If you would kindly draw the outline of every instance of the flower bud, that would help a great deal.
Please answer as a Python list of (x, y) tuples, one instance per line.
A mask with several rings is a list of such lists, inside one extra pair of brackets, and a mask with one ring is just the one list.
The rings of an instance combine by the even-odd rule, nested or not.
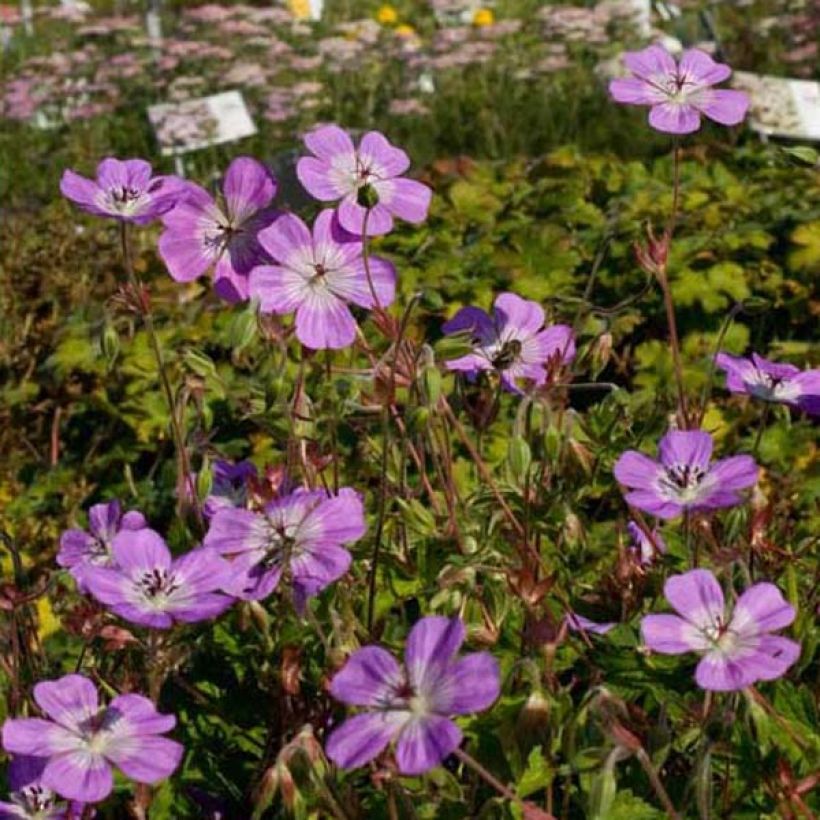
[(513, 437), (509, 440), (507, 458), (514, 479), (523, 482), (526, 478), (532, 459), (529, 445), (523, 436), (518, 435)]
[(100, 342), (101, 350), (109, 368), (112, 367), (118, 356), (120, 351), (120, 340), (119, 335), (114, 326), (110, 322), (106, 320), (102, 332)]
[(438, 404), (441, 394), (442, 379), (439, 371), (434, 365), (425, 368), (422, 374), (422, 384), (426, 401), (430, 407), (434, 407)]

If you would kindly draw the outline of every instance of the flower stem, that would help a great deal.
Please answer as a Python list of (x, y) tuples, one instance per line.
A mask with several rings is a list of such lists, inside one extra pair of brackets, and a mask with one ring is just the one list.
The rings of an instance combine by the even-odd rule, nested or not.
[[(134, 294), (156, 363), (160, 382), (170, 416), (172, 434), (177, 454), (178, 468), (181, 475), (180, 488), (186, 489), (191, 500), (200, 528), (204, 530), (204, 523), (185, 445), (170, 382), (165, 364), (161, 346), (156, 332), (149, 300), (144, 293), (142, 283), (133, 266), (128, 223), (122, 221), (120, 225), (121, 246), (126, 274)], [(184, 494), (180, 493), (180, 505)]]
[(766, 402), (762, 413), (752, 450), (753, 457), (757, 456), (762, 437), (768, 423), (771, 412), (771, 403)]

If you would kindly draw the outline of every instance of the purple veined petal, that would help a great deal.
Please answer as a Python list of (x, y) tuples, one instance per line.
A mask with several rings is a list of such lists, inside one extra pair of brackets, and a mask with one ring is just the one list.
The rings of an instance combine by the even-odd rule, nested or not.
[(278, 585), (282, 572), (281, 566), (277, 565), (267, 568), (262, 562), (265, 553), (255, 552), (247, 552), (231, 560), (231, 573), (223, 587), (223, 591), (242, 600), (262, 600), (271, 595)]
[(757, 680), (753, 665), (730, 659), (718, 650), (713, 650), (703, 656), (697, 666), (695, 677), (697, 684), (705, 690), (718, 691), (734, 691), (746, 688)]
[(812, 369), (795, 374), (790, 380), (790, 385), (798, 391), (798, 395), (796, 399), (797, 406), (803, 411), (813, 415), (820, 414), (820, 369)]
[(180, 282), (191, 282), (204, 275), (210, 266), (218, 259), (219, 251), (217, 247), (207, 245), (198, 230), (182, 231), (175, 229), (167, 228), (160, 236), (158, 244), (158, 252), (169, 273), (174, 280)]
[(750, 103), (750, 98), (745, 92), (725, 89), (709, 89), (702, 92), (692, 99), (692, 105), (712, 120), (722, 125), (733, 126), (740, 124), (746, 116)]
[(380, 257), (370, 256), (368, 264), (370, 275), (370, 281), (368, 281), (367, 272), (363, 259), (359, 258), (345, 270), (332, 272), (327, 278), (329, 288), (340, 297), (361, 307), (371, 309), (375, 307), (371, 285), (375, 292), (379, 307), (387, 307), (395, 300), (396, 270), (392, 263)]
[(474, 375), (481, 371), (490, 371), (494, 369), (492, 364), (486, 356), (473, 353), (458, 358), (445, 361), (445, 367), (450, 370), (464, 373)]
[(148, 523), (144, 515), (138, 511), (127, 511), (122, 517), (120, 524), (120, 529), (125, 530), (139, 530), (148, 527)]
[(679, 134), (687, 134), (696, 132), (701, 126), (700, 115), (694, 105), (675, 102), (666, 102), (654, 105), (650, 110), (649, 117), (649, 124), (655, 129), (664, 133)]
[(209, 592), (220, 589), (230, 572), (230, 567), (227, 561), (214, 549), (206, 546), (194, 549), (173, 561), (173, 572), (176, 578), (183, 583), (188, 589), (198, 592)]
[(383, 134), (377, 131), (369, 131), (362, 137), (357, 152), (361, 164), (383, 178), (396, 177), (406, 172), (410, 165), (410, 160), (407, 154), (403, 150), (392, 145)]
[(132, 187), (139, 190), (147, 188), (152, 177), (152, 170), (151, 166), (147, 161), (140, 159), (129, 159), (122, 162), (125, 172), (127, 183)]
[(430, 704), (434, 712), (441, 714), (468, 714), (478, 712), (488, 708), (498, 699), (501, 687), (499, 666), (495, 658), (489, 652), (480, 652), (470, 654), (452, 663), (438, 680), (435, 688), (430, 697)]
[(355, 158), (355, 149), (349, 134), (337, 125), (319, 126), (304, 135), (304, 142), (307, 148), (317, 157), (328, 162), (332, 162), (340, 157), (348, 157)]
[(328, 290), (313, 289), (309, 291), (297, 311), (295, 324), (297, 337), (302, 344), (314, 350), (327, 349), (342, 349), (352, 344), (356, 338), (357, 324), (346, 304)]
[(545, 368), (540, 364), (531, 364), (524, 362), (518, 362), (503, 370), (501, 374), (501, 380), (503, 385), (510, 391), (519, 395), (523, 393), (518, 386), (518, 381), (523, 379), (530, 382), (536, 386), (541, 386), (546, 382), (547, 374)]
[(475, 307), (463, 307), (450, 319), (442, 325), (442, 332), (446, 335), (468, 332), (476, 339), (485, 345), (491, 344), (497, 338), (495, 325), (491, 317), (482, 309)]
[(71, 751), (80, 747), (82, 742), (75, 732), (49, 721), (37, 718), (15, 719), (10, 718), (4, 722), (2, 730), (2, 744), (5, 751), (13, 754), (30, 755), (36, 757), (45, 757)]
[(659, 457), (662, 464), (668, 468), (680, 465), (685, 465), (697, 467), (704, 471), (708, 468), (712, 453), (713, 443), (712, 437), (708, 433), (697, 430), (671, 430), (662, 437), (658, 446)]
[(663, 77), (676, 78), (678, 70), (673, 58), (661, 45), (652, 45), (642, 50), (634, 52), (625, 52), (622, 57), (624, 63), (631, 72), (638, 77), (646, 79)]
[(593, 634), (604, 635), (617, 626), (617, 622), (596, 622), (589, 619), (576, 613), (568, 613), (565, 617), (565, 621), (569, 629), (576, 632), (588, 632)]
[(200, 593), (194, 596), (169, 601), (168, 610), (175, 621), (185, 623), (195, 623), (216, 618), (233, 606), (235, 600), (230, 596), (214, 592), (215, 593)]
[(126, 776), (139, 783), (154, 784), (169, 777), (178, 767), (184, 753), (184, 747), (179, 743), (170, 739), (153, 735), (130, 735), (112, 740), (106, 747), (105, 754)]
[(346, 543), (358, 540), (364, 535), (367, 529), (364, 513), (364, 507), (361, 495), (351, 488), (341, 488), (338, 495), (323, 499), (317, 505), (312, 507), (299, 526), (297, 536), (300, 544), (307, 544), (314, 541), (338, 543)]
[(130, 693), (116, 696), (109, 704), (108, 711), (121, 715), (125, 720), (125, 727), (124, 734), (139, 736), (155, 734), (160, 734), (171, 731), (176, 726), (176, 717), (172, 715), (159, 713), (154, 705), (148, 698), (141, 695)]
[(499, 336), (505, 341), (513, 338), (523, 340), (538, 333), (544, 325), (545, 316), (543, 308), (538, 303), (524, 299), (512, 293), (502, 293), (496, 297), (493, 307), (497, 325), (499, 329)]
[(679, 61), (678, 74), (682, 82), (693, 85), (715, 85), (728, 79), (732, 75), (732, 70), (728, 65), (715, 62), (708, 54), (698, 49), (690, 48), (683, 52)]
[(248, 276), (238, 272), (231, 262), (230, 256), (226, 253), (221, 257), (216, 266), (214, 273), (213, 289), (216, 296), (223, 301), (229, 304), (236, 304), (246, 301), (249, 297), (249, 289)]
[(402, 727), (396, 746), (396, 759), (400, 773), (407, 775), (418, 775), (438, 766), (458, 747), (462, 739), (461, 730), (450, 720), (442, 716), (430, 715), (411, 719)]
[(38, 783), (47, 762), (47, 758), (25, 755), (17, 755), (10, 762), (7, 773), (8, 786), (11, 792), (19, 791), (29, 785)]
[[(367, 209), (358, 204), (356, 193), (345, 195), (339, 205), (337, 213), (341, 227), (354, 235), (361, 236), (364, 232)], [(366, 227), (368, 236), (377, 236), (389, 233), (393, 227), (393, 218), (389, 209), (378, 202), (369, 212)]]
[(670, 604), (682, 618), (701, 630), (713, 630), (723, 621), (725, 605), (723, 593), (720, 586), (712, 573), (708, 570), (696, 569), (668, 578), (664, 586), (664, 594)]
[(258, 238), (259, 243), (274, 261), (287, 265), (294, 253), (298, 253), (300, 259), (313, 259), (313, 239), (310, 231), (305, 223), (297, 215), (286, 213), (278, 217), (266, 228), (258, 233)]
[(404, 675), (398, 662), (389, 652), (379, 646), (367, 646), (356, 651), (349, 657), (342, 669), (333, 676), (330, 687), (331, 694), (338, 700), (351, 706), (370, 706), (377, 707), (392, 700), (396, 691), (400, 690), (404, 683)]
[(745, 501), (737, 491), (715, 489), (710, 491), (692, 503), (687, 505), (688, 508), (694, 510), (703, 510), (707, 511), (740, 505)]
[(405, 650), (405, 661), (410, 683), (419, 690), (424, 690), (445, 664), (449, 663), (451, 659), (458, 651), (465, 639), (465, 627), (458, 617), (450, 618), (439, 616), (428, 616), (419, 620), (412, 629), (408, 637)]
[(379, 196), (379, 204), (385, 207), (392, 215), (412, 224), (419, 224), (426, 219), (432, 197), (432, 190), (426, 185), (418, 181), (404, 178), (393, 178), (395, 179), (379, 180), (372, 184)]
[[(131, 181), (127, 163), (116, 158), (110, 157), (102, 160), (98, 165), (96, 171), (97, 180), (101, 188), (104, 189), (128, 187)], [(134, 169), (142, 172), (140, 176), (146, 181), (150, 178), (151, 170), (150, 165), (144, 161), (137, 160), (137, 162), (144, 163), (140, 169)]]
[(52, 720), (71, 731), (81, 731), (81, 725), (96, 714), (99, 707), (98, 695), (95, 685), (88, 679), (78, 674), (70, 674), (53, 681), (43, 681), (35, 685), (33, 691), (34, 699), (38, 705)]
[(166, 611), (157, 609), (146, 601), (130, 602), (114, 603), (109, 605), (112, 612), (122, 619), (141, 626), (159, 629), (170, 629), (174, 624), (174, 618)]
[(736, 393), (748, 393), (747, 384), (755, 381), (755, 366), (749, 359), (733, 356), (721, 351), (715, 358), (715, 366), (726, 373), (726, 386), (729, 391)]
[(619, 103), (635, 105), (655, 105), (661, 103), (667, 99), (667, 95), (655, 86), (638, 77), (615, 78), (609, 82), (609, 92), (613, 99)]
[(795, 376), (801, 372), (798, 367), (790, 364), (776, 362), (764, 358), (755, 353), (751, 353), (751, 359), (755, 368), (760, 371), (781, 380), (785, 380)]
[(171, 554), (163, 538), (155, 531), (149, 528), (145, 528), (141, 530), (123, 530), (116, 535), (112, 543), (112, 551), (117, 564), (127, 573), (135, 573), (153, 569), (169, 569), (172, 561)]
[(787, 626), (792, 623), (795, 617), (795, 608), (784, 599), (780, 590), (773, 584), (766, 582), (760, 582), (746, 589), (736, 602), (729, 629), (742, 634), (754, 634), (773, 631)]
[(225, 222), (226, 218), (210, 193), (205, 189), (195, 183), (187, 182), (184, 187), (174, 207), (162, 215), (162, 223), (165, 228), (179, 233), (194, 234), (206, 227), (216, 228), (220, 223)]
[(119, 501), (113, 500), (106, 503), (93, 505), (89, 511), (89, 528), (92, 533), (106, 543), (110, 542), (119, 529), (122, 515)]
[(613, 472), (617, 481), (624, 487), (654, 491), (658, 477), (662, 472), (661, 466), (655, 461), (644, 454), (637, 451), (630, 450), (623, 453), (613, 467)]
[(258, 300), (260, 304), (260, 310), (264, 313), (286, 314), (295, 312), (307, 297), (309, 290), (308, 280), (292, 269), (281, 266), (262, 265), (253, 269), (249, 277), (248, 288), (250, 297)]
[(651, 650), (664, 654), (681, 654), (696, 651), (706, 651), (710, 646), (708, 639), (688, 622), (679, 616), (670, 614), (651, 614), (643, 617), (641, 623), (641, 632), (643, 643)]
[(719, 491), (723, 492), (743, 489), (753, 486), (758, 480), (758, 467), (752, 456), (740, 455), (720, 460), (714, 463), (709, 471), (709, 476)]
[(102, 755), (92, 753), (86, 750), (78, 750), (50, 758), (44, 770), (42, 780), (43, 784), (64, 798), (90, 803), (98, 802), (106, 798), (113, 789), (113, 778), (110, 765)]
[(221, 555), (234, 555), (249, 551), (256, 551), (264, 548), (268, 540), (268, 529), (263, 516), (241, 508), (229, 507), (219, 510), (211, 519), (208, 531), (203, 540), (203, 546), (212, 548)]
[(60, 548), (56, 558), (57, 562), (61, 567), (70, 568), (85, 560), (88, 553), (96, 546), (96, 540), (85, 531), (77, 529), (69, 529), (60, 536)]
[(331, 202), (339, 199), (348, 193), (353, 184), (344, 185), (334, 172), (332, 167), (328, 162), (312, 157), (303, 157), (298, 160), (296, 167), (297, 176), (301, 184), (314, 199), (323, 202)]
[(790, 639), (781, 636), (771, 635), (761, 635), (754, 652), (737, 659), (736, 663), (742, 667), (747, 675), (753, 676), (754, 680), (773, 680), (783, 676), (790, 667), (799, 659), (801, 652), (800, 644)]
[(382, 711), (354, 715), (346, 720), (330, 734), (325, 745), (326, 754), (336, 765), (344, 769), (350, 769), (365, 765), (382, 753), (389, 743), (409, 717), (409, 713), (396, 711)]
[(133, 581), (118, 569), (87, 565), (82, 568), (80, 576), (83, 588), (99, 601), (109, 606), (118, 605), (127, 601), (133, 588)]
[(318, 544), (312, 545), (290, 560), (290, 567), (293, 581), (300, 584), (307, 590), (311, 590), (311, 595), (317, 593), (346, 574), (353, 558), (345, 548), (332, 544)]
[(630, 506), (654, 516), (666, 520), (671, 520), (681, 515), (685, 509), (683, 505), (675, 501), (667, 499), (660, 495), (655, 490), (635, 490), (625, 495), (625, 500)]
[(60, 184), (60, 190), (63, 196), (78, 205), (84, 210), (94, 215), (101, 216), (107, 216), (111, 215), (105, 210), (101, 209), (97, 202), (102, 193), (97, 183), (70, 170), (65, 170), (62, 176)]
[(228, 212), (236, 224), (242, 224), (251, 214), (268, 206), (276, 193), (277, 184), (269, 170), (260, 162), (250, 157), (240, 155), (231, 162), (225, 174), (222, 189)]
[(552, 325), (524, 343), (522, 348), (521, 357), (526, 361), (534, 361), (543, 362), (554, 357), (558, 357), (560, 362), (565, 365), (570, 363), (574, 358), (576, 350), (572, 328), (567, 325)]

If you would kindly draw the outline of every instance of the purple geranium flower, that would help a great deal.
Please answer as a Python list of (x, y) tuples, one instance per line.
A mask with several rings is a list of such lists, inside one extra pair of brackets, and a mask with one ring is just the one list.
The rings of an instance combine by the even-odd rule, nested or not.
[(392, 230), (394, 216), (412, 223), (421, 223), (426, 217), (432, 194), (426, 185), (402, 176), (409, 168), (410, 160), (404, 151), (392, 145), (381, 133), (374, 131), (365, 133), (357, 149), (348, 134), (336, 125), (318, 127), (304, 137), (305, 145), (315, 156), (301, 158), (297, 164), (297, 176), (308, 192), (319, 201), (330, 202), (341, 200), (338, 209), (339, 221), (343, 228), (357, 235), (364, 233), (365, 223), (367, 235), (382, 235)]
[(721, 351), (715, 358), (716, 365), (727, 373), (726, 385), (728, 390), (737, 393), (745, 393), (765, 401), (782, 403), (793, 406), (813, 415), (820, 414), (820, 368), (803, 371), (792, 365), (773, 362), (753, 353), (750, 358), (736, 357)]
[(632, 540), (633, 544), (632, 548), (638, 557), (639, 563), (643, 566), (647, 566), (653, 563), (659, 554), (666, 553), (667, 549), (665, 542), (657, 529), (652, 530), (652, 539), (650, 539), (641, 527), (634, 520), (627, 523), (627, 529)]
[(666, 598), (678, 614), (647, 615), (642, 619), (641, 628), (644, 643), (652, 650), (666, 654), (680, 654), (694, 651), (702, 655), (695, 676), (698, 685), (705, 689), (722, 691), (742, 689), (759, 680), (771, 680), (782, 676), (800, 655), (800, 645), (793, 641), (770, 633), (789, 625), (794, 620), (795, 610), (783, 597), (777, 587), (770, 583), (757, 583), (747, 589), (737, 601), (733, 613), (727, 612), (722, 591), (711, 571), (697, 569), (667, 579), (664, 590)]
[(257, 233), (275, 218), (276, 213), (268, 207), (277, 190), (277, 183), (266, 167), (251, 157), (238, 157), (230, 163), (222, 183), (223, 205), (219, 204), (204, 188), (191, 184), (184, 200), (163, 217), (164, 231), (159, 240), (159, 252), (173, 279), (182, 282), (194, 281), (214, 265), (214, 289), (219, 296), (229, 302), (242, 301), (248, 297), (247, 277), (253, 267), (267, 259), (257, 240)]
[(43, 772), (48, 762), (47, 758), (20, 755), (13, 758), (9, 766), (7, 778), (10, 792), (10, 802), (0, 801), (0, 820), (67, 820), (71, 808), (71, 816), (76, 820), (81, 817), (84, 810), (84, 804), (75, 802), (70, 805), (65, 804), (53, 790), (43, 784), (42, 779)]
[(723, 125), (731, 126), (739, 124), (745, 117), (749, 104), (749, 96), (740, 91), (712, 88), (730, 77), (731, 69), (728, 65), (717, 63), (707, 54), (697, 49), (689, 49), (683, 52), (679, 64), (662, 46), (654, 45), (637, 52), (626, 52), (623, 56), (624, 63), (632, 73), (633, 77), (613, 79), (608, 88), (613, 98), (620, 103), (651, 106), (648, 123), (658, 131), (675, 134), (689, 134), (700, 128), (702, 114)]
[(226, 508), (216, 511), (203, 543), (226, 557), (231, 557), (231, 577), (224, 588), (230, 593), (246, 600), (261, 600), (274, 592), (284, 572), (293, 584), (297, 605), (342, 576), (350, 566), (351, 556), (341, 545), (355, 541), (362, 537), (366, 530), (362, 500), (358, 493), (349, 488), (342, 488), (335, 497), (322, 490), (311, 491), (300, 488), (267, 504), (261, 513), (239, 508)]
[(301, 219), (294, 215), (284, 215), (259, 234), (259, 241), (277, 264), (255, 267), (250, 276), (250, 295), (260, 301), (260, 309), (266, 313), (286, 314), (295, 312), (296, 335), (301, 343), (312, 349), (339, 349), (349, 345), (355, 340), (357, 324), (348, 306), (349, 302), (364, 308), (385, 307), (394, 300), (396, 271), (390, 262), (375, 256), (369, 257), (370, 282), (364, 264), (361, 241), (340, 227), (332, 209), (321, 211), (316, 219), (312, 233)]
[(3, 747), (7, 752), (48, 759), (39, 782), (66, 799), (93, 803), (105, 799), (113, 789), (112, 765), (117, 766), (126, 776), (139, 783), (153, 784), (169, 777), (178, 766), (184, 750), (178, 742), (159, 736), (175, 727), (175, 716), (159, 714), (151, 701), (140, 695), (128, 694), (116, 696), (107, 707), (100, 708), (95, 685), (83, 676), (71, 674), (57, 680), (38, 683), (34, 688), (34, 699), (47, 718), (7, 719), (2, 730)]
[(183, 180), (172, 176), (161, 176), (153, 177), (151, 165), (143, 159), (119, 160), (115, 158), (107, 158), (98, 163), (96, 180), (87, 179), (70, 170), (64, 172), (60, 185), (61, 194), (87, 212), (97, 216), (110, 217), (123, 221), (146, 224), (170, 210), (185, 193), (190, 185)]
[(407, 638), (404, 666), (400, 665), (389, 652), (377, 646), (367, 646), (355, 652), (332, 680), (331, 691), (334, 697), (348, 705), (366, 707), (366, 711), (349, 718), (331, 733), (326, 744), (327, 755), (339, 766), (346, 768), (362, 766), (378, 756), (392, 740), (396, 740), (396, 758), (400, 772), (409, 775), (421, 774), (438, 765), (459, 746), (463, 734), (450, 717), (485, 710), (497, 699), (500, 691), (500, 675), (496, 660), (487, 652), (473, 653), (460, 658), (455, 657), (465, 638), (465, 628), (460, 619), (431, 616), (420, 619)]
[(76, 580), (80, 580), (83, 570), (89, 566), (113, 566), (115, 562), (112, 551), (112, 540), (121, 531), (135, 531), (148, 527), (144, 515), (136, 510), (122, 514), (120, 502), (115, 499), (109, 502), (93, 505), (88, 512), (89, 531), (78, 529), (70, 529), (64, 532), (60, 539), (60, 548), (56, 558), (58, 565), (69, 568)]
[(502, 293), (495, 299), (492, 317), (479, 308), (471, 307), (463, 308), (442, 327), (445, 334), (468, 332), (472, 335), (473, 353), (444, 362), (448, 369), (465, 373), (473, 379), (480, 371), (495, 371), (499, 373), (504, 387), (512, 392), (522, 393), (516, 382), (524, 378), (538, 386), (544, 384), (548, 375), (547, 364), (569, 365), (576, 353), (572, 329), (566, 325), (554, 325), (544, 329), (544, 310), (538, 303), (526, 300), (512, 293)]
[(189, 623), (217, 617), (233, 603), (232, 599), (220, 593), (228, 575), (229, 566), (215, 552), (206, 548), (195, 549), (175, 560), (161, 536), (150, 528), (132, 532), (122, 531), (114, 538), (112, 547), (116, 566), (112, 568), (90, 567), (83, 573), (83, 582), (90, 593), (119, 616), (134, 623), (155, 628), (167, 628), (178, 622)]
[(710, 464), (713, 444), (712, 437), (704, 431), (669, 431), (659, 442), (660, 463), (637, 451), (627, 451), (621, 455), (614, 467), (614, 474), (619, 483), (631, 490), (626, 496), (626, 501), (632, 506), (663, 519), (675, 518), (687, 510), (706, 510), (737, 505), (743, 501), (738, 491), (754, 485), (757, 480), (758, 468), (753, 458), (746, 455), (735, 456)]
[(244, 460), (234, 464), (224, 460), (215, 460), (212, 469), (212, 485), (209, 494), (203, 504), (203, 513), (208, 520), (220, 509), (225, 507), (244, 506), (248, 497), (248, 485), (249, 481), (258, 477), (258, 472), (256, 467), (251, 461)]

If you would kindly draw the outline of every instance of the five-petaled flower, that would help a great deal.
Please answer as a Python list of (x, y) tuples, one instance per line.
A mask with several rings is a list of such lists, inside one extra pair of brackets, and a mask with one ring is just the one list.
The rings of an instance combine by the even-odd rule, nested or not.
[(326, 208), (315, 219), (312, 233), (301, 219), (294, 215), (283, 215), (259, 234), (259, 241), (277, 264), (257, 266), (250, 274), (250, 295), (259, 301), (261, 312), (282, 314), (295, 313), (296, 336), (301, 343), (312, 349), (339, 349), (350, 345), (356, 337), (357, 324), (349, 308), (348, 302), (365, 308), (385, 307), (393, 301), (395, 293), (395, 269), (389, 261), (370, 255), (366, 267), (360, 240), (342, 228), (332, 210)]
[(659, 444), (659, 462), (637, 451), (627, 451), (620, 456), (614, 467), (614, 474), (619, 483), (630, 490), (625, 497), (630, 505), (663, 519), (675, 518), (687, 510), (702, 511), (737, 505), (743, 501), (739, 491), (756, 484), (758, 469), (753, 458), (747, 455), (733, 456), (710, 464), (713, 445), (712, 437), (707, 432), (691, 430), (668, 431)]
[(216, 617), (232, 605), (233, 599), (221, 593), (229, 572), (228, 564), (215, 552), (207, 548), (195, 549), (174, 560), (161, 536), (150, 528), (137, 531), (122, 531), (113, 540), (114, 567), (88, 567), (81, 577), (88, 591), (120, 617), (137, 624), (157, 628), (169, 628), (175, 623), (191, 623)]
[(35, 701), (47, 718), (6, 719), (2, 731), (3, 748), (8, 752), (48, 759), (39, 780), (43, 786), (67, 799), (93, 803), (105, 799), (113, 789), (112, 765), (117, 766), (126, 776), (139, 783), (153, 784), (170, 776), (177, 767), (184, 750), (179, 743), (161, 736), (175, 727), (175, 716), (159, 714), (150, 700), (135, 693), (116, 696), (107, 707), (100, 707), (97, 691), (92, 682), (83, 676), (71, 674), (54, 681), (36, 683), (33, 692)]
[(543, 308), (536, 302), (525, 300), (512, 293), (502, 293), (495, 299), (492, 317), (479, 308), (471, 307), (462, 308), (443, 327), (444, 334), (470, 333), (474, 352), (445, 362), (447, 369), (464, 373), (473, 379), (480, 371), (494, 371), (498, 373), (505, 388), (511, 392), (522, 393), (517, 381), (524, 379), (538, 386), (544, 384), (551, 369), (569, 364), (575, 356), (575, 345), (572, 329), (566, 325), (553, 325), (544, 329), (545, 316)]
[(248, 275), (254, 266), (266, 261), (266, 256), (257, 239), (257, 233), (276, 217), (276, 212), (268, 207), (277, 190), (277, 182), (264, 165), (251, 157), (238, 157), (231, 162), (222, 181), (222, 205), (203, 188), (191, 183), (185, 198), (163, 217), (164, 230), (159, 240), (159, 252), (171, 276), (179, 282), (194, 281), (214, 265), (214, 289), (219, 297), (229, 302), (243, 301), (248, 295)]
[(60, 548), (56, 558), (58, 564), (70, 570), (75, 579), (81, 583), (81, 576), (86, 566), (113, 566), (115, 562), (112, 550), (113, 539), (121, 531), (134, 531), (148, 527), (144, 515), (137, 511), (130, 511), (123, 514), (119, 501), (113, 500), (109, 502), (94, 505), (88, 510), (89, 531), (74, 528), (64, 531), (60, 539)]
[(297, 175), (302, 184), (315, 199), (324, 202), (341, 201), (338, 207), (339, 223), (348, 231), (359, 236), (365, 233), (370, 236), (386, 234), (392, 229), (394, 216), (415, 224), (421, 223), (426, 218), (432, 194), (431, 189), (422, 183), (401, 176), (409, 169), (410, 160), (404, 151), (394, 146), (378, 131), (365, 133), (357, 149), (348, 134), (338, 126), (328, 125), (311, 130), (303, 139), (314, 156), (301, 158), (297, 165)]
[(715, 358), (715, 364), (726, 373), (726, 388), (732, 392), (747, 394), (765, 401), (787, 404), (813, 415), (820, 415), (820, 369), (811, 369), (803, 371), (792, 365), (773, 362), (753, 353), (750, 358), (736, 357), (721, 351)]
[(702, 655), (695, 674), (696, 681), (703, 689), (723, 691), (742, 689), (760, 680), (772, 680), (782, 676), (800, 655), (800, 645), (792, 640), (771, 633), (792, 623), (796, 612), (773, 584), (764, 582), (749, 587), (738, 599), (731, 613), (727, 612), (723, 592), (713, 574), (709, 570), (697, 569), (668, 579), (664, 587), (664, 595), (678, 614), (649, 614), (642, 619), (641, 630), (645, 645), (654, 651), (666, 654), (698, 653)]
[(204, 544), (230, 559), (231, 575), (223, 588), (231, 594), (246, 600), (260, 600), (270, 595), (284, 576), (293, 587), (294, 601), (298, 606), (343, 575), (350, 567), (351, 555), (342, 545), (356, 541), (364, 535), (366, 527), (361, 496), (350, 488), (342, 488), (335, 497), (322, 490), (307, 490), (300, 488), (266, 504), (261, 512), (238, 508), (225, 508), (218, 510), (211, 520)]
[(143, 225), (161, 216), (175, 206), (180, 198), (186, 196), (190, 184), (174, 176), (152, 176), (152, 169), (149, 163), (141, 159), (120, 160), (115, 158), (107, 158), (98, 163), (96, 180), (90, 180), (70, 170), (65, 170), (60, 183), (61, 194), (90, 214)]
[(500, 691), (500, 677), (497, 662), (489, 653), (482, 652), (456, 657), (465, 637), (465, 628), (460, 619), (431, 616), (419, 620), (408, 635), (403, 666), (386, 650), (376, 646), (367, 646), (353, 653), (331, 682), (331, 694), (348, 705), (365, 707), (365, 711), (349, 718), (331, 733), (326, 744), (327, 755), (340, 767), (352, 768), (364, 765), (381, 753), (392, 740), (396, 741), (396, 760), (401, 774), (413, 775), (425, 772), (439, 764), (459, 746), (463, 734), (450, 717), (485, 710), (497, 699)]
[(658, 131), (675, 134), (688, 134), (700, 129), (702, 114), (723, 125), (732, 126), (739, 124), (744, 118), (749, 105), (749, 98), (744, 92), (724, 89), (714, 89), (713, 86), (728, 79), (732, 72), (728, 65), (717, 63), (707, 54), (697, 49), (688, 49), (682, 53), (679, 64), (662, 46), (654, 45), (637, 52), (626, 52), (622, 58), (633, 76), (611, 80), (609, 88), (611, 95), (617, 102), (638, 105), (651, 106), (648, 123)]

